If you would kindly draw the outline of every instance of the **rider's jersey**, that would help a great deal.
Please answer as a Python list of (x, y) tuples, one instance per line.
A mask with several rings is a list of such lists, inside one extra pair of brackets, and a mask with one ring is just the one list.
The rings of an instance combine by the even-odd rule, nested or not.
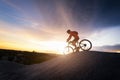
[(72, 38), (70, 37), (74, 37), (75, 40), (79, 40), (78, 32), (74, 31), (72, 31), (68, 34), (70, 34), (67, 40), (68, 41)]

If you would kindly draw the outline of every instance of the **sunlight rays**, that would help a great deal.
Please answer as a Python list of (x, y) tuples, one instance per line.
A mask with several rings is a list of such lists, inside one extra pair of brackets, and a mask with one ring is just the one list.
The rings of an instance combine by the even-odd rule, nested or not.
[[(119, 26), (114, 26), (107, 28), (103, 28), (106, 26), (101, 26), (100, 31), (99, 29), (96, 25), (92, 24), (94, 23), (91, 15), (90, 17), (89, 10), (86, 10), (88, 6), (84, 6), (84, 8), (81, 4), (79, 7), (80, 9), (76, 8), (78, 7), (74, 7), (75, 5), (68, 6), (63, 0), (61, 1), (53, 0), (53, 2), (48, 0), (49, 3), (45, 2), (41, 0), (32, 0), (28, 1), (24, 0), (17, 0), (19, 1), (13, 0), (1, 0), (0, 10), (1, 8), (0, 15), (1, 13), (0, 20), (0, 42), (1, 40), (0, 48), (8, 48), (26, 50), (33, 51), (33, 50), (41, 52), (48, 52), (63, 53), (61, 52), (63, 48), (64, 46), (65, 48), (65, 43), (66, 39), (68, 36), (66, 32), (67, 29), (75, 30), (78, 31), (80, 38), (81, 39), (87, 38), (88, 39), (92, 42), (93, 46), (100, 46), (109, 45), (120, 44), (120, 37), (118, 37), (120, 28)], [(78, 12), (80, 11), (74, 12), (72, 12), (73, 11), (80, 10), (84, 12)], [(79, 16), (76, 15), (79, 13)], [(75, 8), (77, 9), (75, 10), (73, 10)], [(90, 6), (91, 8), (93, 7), (91, 6)], [(2, 4), (3, 2), (3, 6)], [(23, 45), (24, 43), (24, 47)]]

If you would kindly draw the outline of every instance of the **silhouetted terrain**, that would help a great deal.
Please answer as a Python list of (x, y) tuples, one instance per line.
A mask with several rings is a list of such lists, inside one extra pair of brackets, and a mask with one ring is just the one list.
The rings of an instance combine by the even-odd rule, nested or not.
[[(120, 54), (118, 53), (114, 53), (100, 52), (96, 52), (92, 51), (90, 52), (81, 52), (68, 55), (64, 56), (57, 57), (47, 61), (43, 62), (39, 64), (28, 65), (24, 65), (12, 62), (5, 61), (1, 61), (0, 64), (0, 80), (120, 80)], [(10, 68), (13, 66), (15, 68)], [(11, 67), (6, 67), (9, 66)]]
[(35, 52), (22, 51), (10, 50), (0, 49), (0, 60), (5, 60), (19, 63), (27, 65), (31, 64), (40, 63), (48, 60), (56, 57), (60, 55), (54, 54), (41, 53)]

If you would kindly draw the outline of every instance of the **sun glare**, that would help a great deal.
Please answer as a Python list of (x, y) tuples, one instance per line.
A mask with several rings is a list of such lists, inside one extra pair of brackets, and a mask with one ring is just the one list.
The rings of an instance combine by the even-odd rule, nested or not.
[(43, 42), (43, 43), (46, 48), (47, 49), (57, 53), (58, 54), (63, 54), (63, 50), (66, 44), (65, 42), (59, 41), (45, 41), (47, 42)]
[(120, 50), (115, 51), (118, 53), (120, 53)]
[(40, 41), (32, 40), (30, 41), (32, 46), (31, 45), (31, 49), (33, 47), (34, 50), (37, 51), (41, 52), (50, 53), (63, 54), (63, 50), (66, 45), (67, 44), (63, 41)]

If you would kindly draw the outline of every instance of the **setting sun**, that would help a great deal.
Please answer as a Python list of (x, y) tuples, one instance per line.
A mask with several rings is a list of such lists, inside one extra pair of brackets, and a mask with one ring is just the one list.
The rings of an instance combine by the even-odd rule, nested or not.
[(65, 42), (55, 41), (45, 41), (47, 42), (42, 42), (42, 44), (46, 47), (44, 48), (52, 51), (54, 51), (59, 54), (63, 54), (63, 52), (62, 52), (66, 44)]
[(1, 41), (2, 43), (1, 42), (0, 47), (4, 49), (4, 48), (8, 49), (23, 50), (32, 51), (41, 52), (50, 53), (63, 54), (63, 50), (66, 45), (66, 43), (61, 41), (41, 41), (37, 40), (39, 41), (35, 40), (29, 40), (29, 41), (25, 43), (25, 42), (20, 43), (22, 42), (15, 43), (13, 42), (14, 43), (10, 42), (5, 42)]

